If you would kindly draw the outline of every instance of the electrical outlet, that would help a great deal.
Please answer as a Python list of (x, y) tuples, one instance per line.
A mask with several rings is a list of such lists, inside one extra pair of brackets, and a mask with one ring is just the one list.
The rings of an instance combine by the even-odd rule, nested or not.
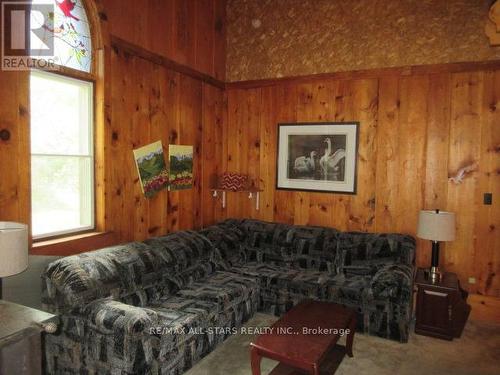
[(475, 284), (476, 282), (476, 278), (474, 277), (469, 277), (468, 279), (468, 283), (471, 284)]

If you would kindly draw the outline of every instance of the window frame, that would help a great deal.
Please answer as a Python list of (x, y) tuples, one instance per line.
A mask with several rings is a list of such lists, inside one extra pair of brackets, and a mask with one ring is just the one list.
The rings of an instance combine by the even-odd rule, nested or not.
[[(93, 84), (93, 96), (94, 166), (94, 197), (95, 201), (94, 214), (95, 229), (33, 241), (31, 234), (30, 240), (33, 244), (31, 251), (37, 254), (51, 255), (60, 253), (69, 254), (94, 248), (96, 243), (101, 247), (110, 245), (116, 241), (112, 225), (110, 225), (106, 217), (107, 208), (105, 199), (107, 186), (106, 177), (109, 172), (105, 164), (107, 153), (105, 149), (106, 135), (105, 125), (106, 121), (106, 103), (110, 100), (107, 86), (107, 79), (110, 60), (109, 48), (111, 48), (111, 41), (107, 21), (101, 16), (102, 8), (96, 1), (86, 0), (80, 0), (85, 10), (90, 29), (90, 37), (92, 46), (90, 72), (83, 71), (59, 65), (49, 68), (42, 64), (39, 70), (90, 82)], [(31, 222), (31, 208), (29, 214)]]
[[(89, 130), (89, 155), (51, 154), (46, 154), (32, 153), (30, 148), (30, 163), (33, 159), (33, 156), (44, 156), (86, 158), (90, 158), (91, 171), (90, 175), (91, 197), (91, 225), (77, 228), (52, 232), (40, 235), (32, 235), (33, 243), (78, 235), (95, 231), (97, 227), (96, 218), (97, 220), (96, 187), (96, 131), (95, 127), (96, 119), (95, 115), (96, 109), (96, 85), (91, 73), (75, 70), (64, 67), (65, 73), (63, 74), (58, 71), (34, 69), (30, 70), (30, 81), (32, 74), (44, 77), (51, 76), (55, 79), (63, 82), (66, 81), (84, 82), (88, 84), (90, 90), (88, 99), (89, 103), (89, 112), (88, 116)], [(29, 198), (32, 200), (32, 191)], [(31, 207), (31, 215), (34, 213)], [(30, 130), (31, 128), (31, 118), (30, 120)]]

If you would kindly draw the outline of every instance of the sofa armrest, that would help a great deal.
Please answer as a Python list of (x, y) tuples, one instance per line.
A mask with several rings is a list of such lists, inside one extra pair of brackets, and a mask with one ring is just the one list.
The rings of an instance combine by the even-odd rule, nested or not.
[(155, 311), (145, 308), (125, 304), (121, 302), (110, 299), (99, 299), (88, 304), (82, 309), (82, 313), (86, 316), (87, 323), (92, 328), (104, 334), (139, 335), (145, 334), (149, 335), (152, 329), (158, 321), (158, 317)]
[(412, 300), (414, 272), (414, 266), (410, 266), (405, 264), (391, 264), (383, 267), (374, 275), (370, 283), (370, 293), (374, 299), (389, 299), (393, 302), (400, 304), (409, 304)]

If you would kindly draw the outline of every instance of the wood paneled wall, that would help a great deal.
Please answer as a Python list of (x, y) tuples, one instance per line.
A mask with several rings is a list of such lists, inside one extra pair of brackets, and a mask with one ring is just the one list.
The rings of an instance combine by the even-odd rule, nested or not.
[[(224, 140), (224, 162), (228, 170), (249, 174), (258, 181), (262, 190), (260, 211), (243, 195), (229, 194), (226, 213), (228, 217), (252, 217), (288, 223), (331, 226), (339, 229), (374, 232), (399, 232), (415, 235), (419, 209), (439, 208), (457, 213), (457, 239), (443, 246), (441, 265), (447, 270), (457, 272), (463, 285), (471, 291), (500, 297), (500, 108), (500, 68), (488, 69), (473, 66), (462, 73), (442, 66), (434, 71), (413, 73), (409, 70), (391, 70), (343, 74), (329, 77), (268, 82), (238, 83), (230, 85), (227, 94), (227, 121)], [(298, 122), (323, 122), (328, 121), (360, 121), (358, 168), (358, 194), (349, 195), (276, 190), (276, 165), (277, 123)], [(456, 185), (447, 180), (459, 169), (475, 162), (478, 170), (467, 176), (462, 184)], [(418, 240), (417, 263), (423, 266), (430, 264), (430, 242)], [(493, 206), (482, 205), (484, 192), (493, 192)], [(477, 284), (468, 284), (468, 277), (476, 277)]]
[(6, 140), (0, 140), (0, 220), (29, 222), (31, 218), (30, 179), (30, 164), (26, 157), (30, 153), (29, 128), (29, 99), (27, 94), (29, 89), (28, 72), (0, 72), (0, 131), (5, 130), (10, 133), (10, 138)]
[[(179, 229), (196, 228), (212, 223), (223, 214), (213, 200), (209, 199), (209, 189), (222, 159), (221, 140), (223, 93), (223, 85), (225, 66), (225, 0), (158, 0), (144, 1), (122, 0), (88, 0), (89, 19), (97, 35), (93, 38), (95, 57), (100, 57), (96, 66), (96, 143), (97, 223), (97, 230), (107, 232), (96, 235), (75, 236), (70, 240), (50, 241), (31, 250), (35, 254), (58, 254), (63, 255), (90, 250), (119, 242), (141, 239)], [(0, 219), (31, 223), (29, 72), (12, 72), (0, 71), (0, 130), (5, 129), (10, 132), (10, 140), (0, 140)], [(171, 193), (161, 192), (151, 200), (145, 199), (141, 193), (131, 149), (161, 139), (167, 155), (169, 143), (195, 145), (195, 186), (193, 190)], [(138, 54), (131, 52), (135, 48)]]
[[(108, 177), (106, 181), (106, 211), (108, 229), (116, 233), (120, 241), (141, 240), (176, 230), (197, 228), (213, 223), (216, 218), (215, 202), (209, 199), (201, 199), (209, 196), (210, 178), (215, 175), (222, 155), (217, 148), (216, 139), (221, 122), (223, 91), (219, 89), (146, 60), (114, 48), (112, 54), (111, 61), (113, 66), (111, 84), (111, 125), (106, 134)], [(194, 189), (176, 192), (161, 191), (154, 198), (146, 199), (142, 193), (133, 157), (132, 150), (158, 140), (162, 141), (166, 158), (168, 158), (168, 144), (185, 144), (194, 146)]]
[(159, 55), (166, 57), (223, 81), (225, 77), (225, 68), (226, 22), (225, 18), (226, 6), (226, 0), (109, 0), (100, 0), (103, 5), (110, 29), (110, 33)]

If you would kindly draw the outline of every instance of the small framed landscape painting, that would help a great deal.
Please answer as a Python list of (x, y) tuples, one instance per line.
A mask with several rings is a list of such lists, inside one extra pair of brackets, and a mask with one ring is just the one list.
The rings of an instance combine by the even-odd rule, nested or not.
[(170, 178), (169, 191), (175, 191), (189, 189), (193, 187), (194, 180), (193, 179), (193, 146), (189, 145), (169, 145)]
[(133, 150), (134, 157), (139, 176), (141, 188), (145, 196), (149, 198), (155, 195), (159, 191), (165, 189), (168, 185), (168, 172), (164, 158), (163, 148), (161, 141), (159, 141), (135, 150)]
[(277, 180), (277, 189), (299, 190), (351, 194), (356, 194), (356, 174), (359, 122), (350, 122), (348, 123), (307, 123), (279, 124), (278, 135)]

